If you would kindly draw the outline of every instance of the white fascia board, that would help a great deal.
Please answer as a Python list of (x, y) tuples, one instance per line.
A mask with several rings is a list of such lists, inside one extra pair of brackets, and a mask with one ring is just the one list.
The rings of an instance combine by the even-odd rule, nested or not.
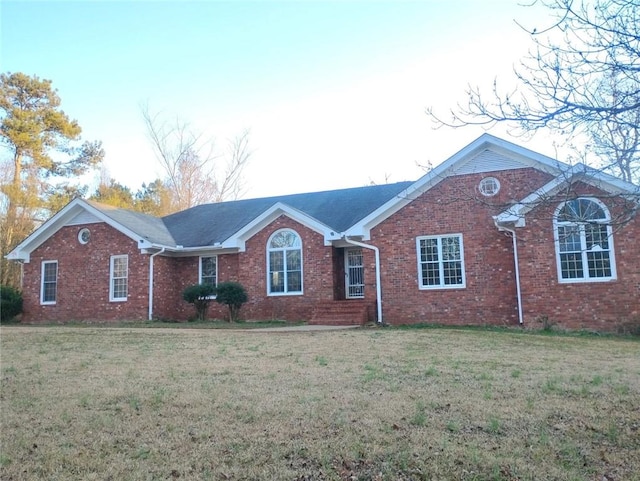
[(585, 165), (579, 164), (570, 167), (552, 180), (497, 216), (495, 216), (498, 222), (509, 222), (514, 216), (524, 220), (524, 216), (544, 200), (545, 197), (553, 196), (562, 188), (569, 183), (579, 181), (600, 189), (612, 195), (631, 196), (636, 202), (640, 204), (640, 187), (634, 185)]
[(345, 231), (346, 236), (360, 236), (365, 240), (370, 240), (370, 230), (375, 226), (398, 211), (413, 200), (445, 179), (456, 174), (456, 168), (489, 147), (499, 153), (517, 158), (525, 166), (530, 166), (557, 175), (566, 165), (551, 158), (485, 133), (427, 173), (403, 191), (373, 212)]
[(525, 217), (522, 215), (512, 213), (508, 211), (506, 211), (498, 215), (493, 216), (494, 223), (499, 229), (503, 226), (508, 225), (515, 227), (526, 227)]
[(570, 168), (569, 165), (558, 160), (539, 153), (495, 136), (485, 133), (473, 142), (452, 157), (452, 158), (457, 156), (466, 157), (475, 151), (479, 151), (490, 148), (498, 153), (512, 157), (524, 164), (522, 165), (533, 167), (539, 170), (556, 175), (561, 172)]
[(584, 165), (576, 165), (576, 170), (583, 175), (580, 180), (593, 186), (601, 189), (611, 194), (617, 195), (630, 196), (636, 199), (636, 203), (640, 203), (640, 186), (627, 182), (612, 175), (605, 173), (600, 170)]
[(46, 221), (22, 242), (7, 254), (6, 258), (10, 260), (17, 260), (29, 263), (30, 257), (30, 253), (32, 252), (63, 227), (65, 226), (67, 222), (78, 214), (81, 210), (85, 210), (138, 243), (139, 249), (151, 247), (151, 243), (143, 239), (137, 234), (118, 223), (82, 199), (76, 198)]
[(254, 235), (276, 219), (281, 215), (285, 215), (289, 217), (293, 220), (318, 233), (324, 236), (324, 245), (331, 245), (331, 239), (340, 237), (339, 233), (334, 232), (330, 227), (320, 222), (316, 219), (284, 203), (278, 202), (268, 209), (230, 237), (221, 244), (223, 248), (236, 249), (244, 253), (246, 240)]
[(151, 254), (163, 251), (161, 255), (168, 257), (179, 257), (208, 256), (223, 254), (230, 254), (238, 252), (238, 248), (228, 248), (218, 244), (206, 246), (183, 247), (181, 246), (165, 246), (158, 244), (153, 244), (148, 247), (142, 248), (142, 254)]
[(65, 225), (67, 221), (74, 217), (85, 205), (80, 199), (74, 199), (46, 221), (6, 255), (6, 259), (22, 261), (28, 263), (30, 259), (30, 253), (38, 247)]

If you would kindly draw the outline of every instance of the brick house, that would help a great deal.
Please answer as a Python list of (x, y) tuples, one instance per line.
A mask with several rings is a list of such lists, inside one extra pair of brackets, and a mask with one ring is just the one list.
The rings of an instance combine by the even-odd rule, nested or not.
[[(518, 325), (532, 326), (543, 317), (569, 328), (617, 329), (618, 324), (640, 320), (640, 217), (631, 215), (638, 209), (638, 187), (592, 169), (572, 167), (485, 133), (417, 181), (202, 205), (161, 218), (157, 218), (76, 198), (15, 248), (7, 257), (23, 264), (24, 322), (87, 320), (102, 321), (159, 319), (187, 320), (194, 310), (181, 299), (183, 288), (196, 283), (241, 282), (250, 298), (240, 313), (246, 319), (310, 320), (317, 323), (381, 321), (393, 324), (422, 323)], [(214, 302), (209, 315), (222, 318), (226, 311)]]

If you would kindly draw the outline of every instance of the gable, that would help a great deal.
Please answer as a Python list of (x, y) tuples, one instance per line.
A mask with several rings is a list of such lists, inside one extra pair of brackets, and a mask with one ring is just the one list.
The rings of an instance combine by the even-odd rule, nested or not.
[(90, 224), (102, 222), (98, 217), (87, 211), (82, 211), (77, 213), (74, 217), (70, 218), (65, 224), (67, 226), (79, 225), (84, 224)]
[(413, 182), (398, 182), (400, 183), (369, 186), (337, 190), (233, 201), (201, 205), (164, 217), (163, 221), (177, 243), (187, 248), (205, 245), (241, 246), (243, 240), (282, 213), (315, 230), (326, 234), (328, 238), (342, 232), (408, 187)]
[(558, 161), (503, 140), (488, 134), (483, 135), (434, 168), (403, 191), (356, 224), (349, 228), (345, 235), (369, 239), (371, 229), (446, 179), (454, 176), (474, 174), (502, 170), (510, 170), (531, 168), (557, 176), (568, 166)]
[[(618, 197), (633, 206), (640, 206), (640, 187), (626, 182), (610, 175), (584, 165), (578, 164), (569, 168), (538, 189), (533, 192), (498, 215), (494, 217), (494, 221), (499, 227), (511, 224), (517, 227), (525, 227), (525, 215), (541, 204), (547, 203), (557, 195), (576, 184), (582, 184), (599, 192), (598, 197), (602, 194), (611, 197)], [(626, 207), (632, 215), (638, 207)], [(558, 201), (562, 200), (566, 194), (563, 194)]]
[[(10, 252), (6, 255), (6, 259), (29, 262), (31, 253), (64, 227), (83, 224), (93, 224), (104, 222), (137, 243), (140, 248), (151, 245), (153, 236), (158, 236), (165, 240), (170, 240), (170, 236), (163, 227), (162, 220), (145, 215), (111, 207), (76, 198), (45, 222)], [(103, 210), (109, 212), (108, 216)]]
[(490, 148), (486, 148), (478, 154), (471, 156), (465, 161), (460, 163), (454, 170), (455, 175), (461, 175), (518, 169), (524, 168), (523, 162), (498, 152)]

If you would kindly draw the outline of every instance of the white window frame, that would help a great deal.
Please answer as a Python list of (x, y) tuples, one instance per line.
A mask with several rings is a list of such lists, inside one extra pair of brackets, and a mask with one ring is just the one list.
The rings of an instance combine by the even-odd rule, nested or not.
[[(288, 228), (284, 228), (276, 231), (269, 237), (266, 247), (266, 252), (267, 296), (279, 296), (304, 295), (304, 270), (302, 237), (295, 230)], [(283, 259), (284, 291), (272, 292), (271, 277), (271, 252), (283, 252)], [(300, 251), (300, 290), (288, 291), (288, 276), (290, 271), (287, 267), (287, 251)], [(299, 247), (293, 247), (271, 248), (271, 243), (274, 237), (283, 232), (291, 232), (299, 238)]]
[[(202, 267), (203, 259), (211, 258), (215, 259), (215, 278), (214, 287), (217, 287), (218, 281), (218, 255), (211, 255), (207, 256), (200, 256), (198, 266), (199, 264), (198, 283), (203, 285), (203, 271)], [(208, 296), (208, 298), (215, 299), (215, 295), (211, 296)]]
[[(478, 189), (483, 196), (487, 197), (491, 197), (496, 195), (499, 193), (501, 185), (498, 179), (494, 177), (488, 176), (490, 177), (485, 177), (479, 182)], [(491, 185), (492, 189), (489, 188)]]
[[(57, 302), (57, 296), (58, 274), (58, 260), (49, 260), (47, 261), (42, 261), (41, 266), (41, 274), (40, 297), (40, 305), (55, 305)], [(55, 286), (55, 293), (53, 301), (45, 301), (45, 266), (53, 263), (56, 267), (56, 277), (54, 282)]]
[[(417, 267), (418, 285), (420, 290), (461, 289), (466, 288), (466, 276), (464, 258), (463, 234), (459, 233), (450, 234), (427, 236), (420, 236), (416, 238)], [(456, 238), (459, 240), (460, 256), (459, 260), (461, 268), (462, 283), (458, 284), (445, 284), (444, 267), (444, 260), (442, 254), (442, 239), (447, 238)], [(432, 240), (437, 239), (439, 277), (439, 283), (432, 285), (425, 285), (423, 282), (422, 269), (422, 265), (428, 262), (422, 260), (421, 251), (421, 241), (426, 240)]]
[[(111, 302), (120, 302), (127, 301), (128, 297), (128, 278), (129, 268), (128, 255), (112, 255), (110, 259), (110, 286), (109, 297)], [(116, 260), (120, 259), (126, 259), (127, 264), (126, 275), (121, 277), (114, 277), (114, 268)], [(126, 279), (126, 295), (123, 297), (115, 297), (115, 292), (114, 285), (116, 279)]]
[[(572, 283), (585, 283), (608, 282), (613, 281), (617, 279), (615, 256), (612, 228), (610, 224), (610, 213), (606, 205), (598, 199), (590, 197), (582, 197), (563, 202), (556, 208), (553, 219), (553, 228), (557, 270), (558, 282), (563, 284)], [(588, 251), (585, 226), (590, 224), (605, 225), (607, 230), (607, 236), (609, 259), (611, 275), (604, 277), (591, 277), (589, 273), (588, 260), (588, 252), (596, 252), (595, 250)], [(583, 277), (569, 278), (563, 278), (561, 254), (566, 253), (560, 251), (560, 240), (559, 227), (572, 227), (577, 228), (580, 236), (581, 258)], [(558, 216), (560, 212), (567, 203), (574, 200), (586, 200), (596, 203), (603, 211), (605, 215), (605, 219), (599, 220), (593, 220), (589, 223), (583, 222), (559, 221)]]

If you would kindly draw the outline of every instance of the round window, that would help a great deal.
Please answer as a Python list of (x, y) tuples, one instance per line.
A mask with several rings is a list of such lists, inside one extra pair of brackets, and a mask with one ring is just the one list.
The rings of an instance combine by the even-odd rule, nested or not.
[(78, 236), (78, 241), (82, 244), (86, 244), (89, 242), (91, 234), (89, 229), (85, 228), (84, 228), (79, 231)]
[(496, 195), (500, 189), (500, 184), (497, 178), (491, 177), (484, 177), (480, 182), (479, 186), (479, 190), (481, 194), (488, 197)]

